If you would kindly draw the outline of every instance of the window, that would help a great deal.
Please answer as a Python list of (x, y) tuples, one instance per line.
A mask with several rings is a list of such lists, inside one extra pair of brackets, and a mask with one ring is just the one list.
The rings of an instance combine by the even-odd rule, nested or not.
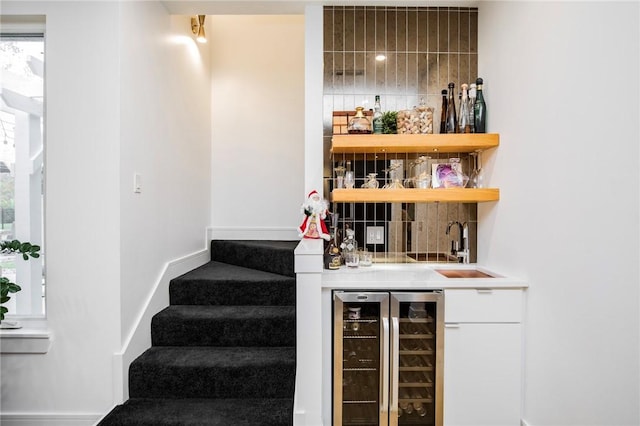
[[(27, 241), (44, 247), (44, 119), (44, 33), (22, 33), (18, 31), (0, 34), (0, 216), (0, 239)], [(8, 316), (44, 317), (45, 308), (44, 252), (41, 251), (41, 258), (24, 261), (20, 256), (0, 254), (1, 274), (21, 286), (21, 292), (10, 294), (11, 300), (5, 304), (9, 311)]]

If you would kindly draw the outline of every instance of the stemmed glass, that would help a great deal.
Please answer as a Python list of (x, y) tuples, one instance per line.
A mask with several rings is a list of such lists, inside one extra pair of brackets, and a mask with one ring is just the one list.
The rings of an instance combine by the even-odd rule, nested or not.
[(400, 181), (394, 173), (393, 182), (389, 182), (389, 174), (397, 170), (401, 166), (401, 162), (391, 163), (388, 168), (383, 170), (386, 175), (385, 179), (387, 182), (383, 187), (383, 189), (400, 189), (405, 188)]
[(481, 151), (477, 151), (469, 154), (474, 158), (474, 168), (469, 179), (468, 183), (468, 187), (473, 188), (484, 188), (484, 175), (481, 164)]
[(378, 188), (378, 182), (376, 178), (377, 177), (377, 173), (368, 173), (368, 178), (365, 182), (361, 187), (364, 188), (368, 188), (373, 189)]
[(404, 180), (403, 184), (405, 188), (414, 188), (415, 186), (415, 178), (413, 175), (413, 170), (418, 160), (409, 163), (408, 166), (407, 176)]

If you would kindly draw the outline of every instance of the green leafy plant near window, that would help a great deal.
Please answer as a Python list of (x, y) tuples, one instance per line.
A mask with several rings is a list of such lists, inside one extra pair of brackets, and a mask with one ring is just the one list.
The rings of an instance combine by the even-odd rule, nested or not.
[[(30, 258), (36, 258), (40, 257), (40, 246), (32, 244), (28, 242), (21, 242), (17, 240), (10, 241), (0, 241), (0, 253), (5, 254), (20, 253), (25, 261)], [(12, 282), (7, 277), (0, 277), (0, 322), (4, 319), (8, 309), (3, 305), (10, 300), (9, 293), (16, 293), (21, 290), (20, 286)]]

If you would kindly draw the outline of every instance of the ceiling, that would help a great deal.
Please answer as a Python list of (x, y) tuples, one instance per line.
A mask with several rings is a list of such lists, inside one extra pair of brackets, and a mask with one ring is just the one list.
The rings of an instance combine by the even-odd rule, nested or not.
[(405, 6), (416, 7), (421, 6), (464, 7), (477, 7), (480, 2), (479, 0), (470, 1), (456, 0), (393, 0), (344, 0), (340, 1), (332, 0), (167, 0), (162, 1), (169, 13), (179, 15), (192, 15), (196, 14), (213, 15), (241, 15), (246, 14), (250, 15), (269, 14), (304, 14), (305, 6), (314, 4), (325, 5), (339, 5), (346, 6), (350, 5), (365, 6), (383, 6), (400, 7)]

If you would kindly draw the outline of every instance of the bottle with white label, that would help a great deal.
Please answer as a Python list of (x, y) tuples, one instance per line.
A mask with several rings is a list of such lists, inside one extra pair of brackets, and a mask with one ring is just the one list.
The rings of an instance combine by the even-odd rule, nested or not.
[(382, 118), (383, 116), (381, 109), (380, 96), (376, 94), (375, 99), (373, 115), (373, 134), (382, 134), (383, 124)]

